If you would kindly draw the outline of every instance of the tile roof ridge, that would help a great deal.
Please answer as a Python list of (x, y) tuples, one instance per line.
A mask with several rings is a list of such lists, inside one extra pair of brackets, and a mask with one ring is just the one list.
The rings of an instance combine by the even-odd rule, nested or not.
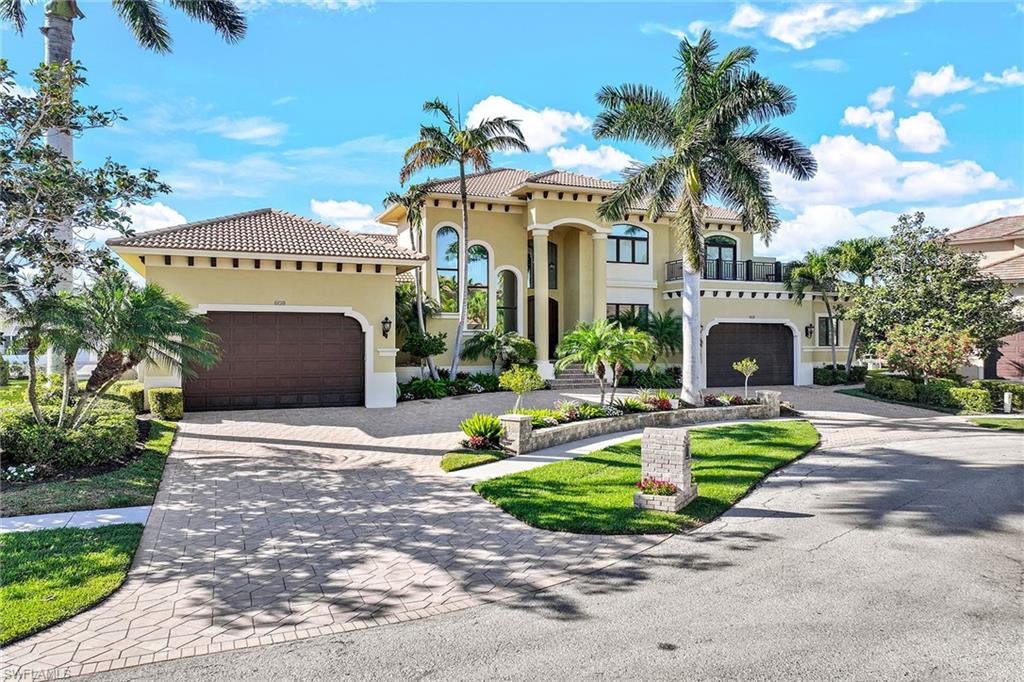
[(276, 210), (270, 207), (265, 207), (241, 212), (219, 217), (210, 218), (198, 221), (184, 223), (176, 225), (139, 232), (130, 236), (125, 236), (108, 239), (105, 243), (117, 245), (131, 239), (166, 234), (189, 228), (201, 227), (212, 223), (241, 218), (272, 212)]

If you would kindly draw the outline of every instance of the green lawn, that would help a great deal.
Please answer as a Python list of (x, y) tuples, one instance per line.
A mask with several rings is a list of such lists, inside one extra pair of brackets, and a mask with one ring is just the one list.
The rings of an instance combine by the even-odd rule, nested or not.
[(972, 418), (969, 421), (979, 426), (996, 430), (1011, 431), (1024, 431), (1024, 418)]
[(534, 527), (567, 532), (609, 534), (670, 533), (706, 523), (730, 508), (768, 473), (808, 452), (819, 442), (818, 432), (806, 421), (778, 421), (703, 428), (691, 431), (691, 453), (694, 459), (692, 471), (698, 485), (699, 496), (678, 514), (639, 510), (633, 507), (633, 495), (640, 478), (640, 441), (629, 442), (571, 460), (564, 461), (478, 483), (473, 489), (510, 514)]
[(27, 379), (11, 379), (8, 384), (4, 386), (0, 386), (0, 407), (24, 403), (25, 390), (27, 386)]
[(112, 593), (123, 583), (144, 528), (138, 524), (123, 524), (94, 529), (60, 529), (0, 535), (0, 555), (4, 556), (0, 570), (0, 645), (22, 638), (83, 611)]
[(127, 466), (105, 473), (70, 479), (23, 484), (6, 484), (0, 503), (0, 517), (59, 512), (150, 505), (153, 503), (177, 427), (171, 422), (152, 420), (145, 451)]
[(442, 458), (440, 464), (441, 468), (446, 472), (450, 472), (481, 465), (505, 459), (509, 454), (501, 451), (455, 451), (445, 454)]

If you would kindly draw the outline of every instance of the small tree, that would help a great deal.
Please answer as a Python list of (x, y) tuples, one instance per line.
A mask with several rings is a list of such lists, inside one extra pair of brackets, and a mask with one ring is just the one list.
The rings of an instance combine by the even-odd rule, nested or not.
[(808, 290), (820, 294), (826, 310), (828, 330), (828, 337), (831, 354), (831, 364), (834, 372), (837, 368), (836, 348), (838, 341), (836, 315), (833, 306), (840, 280), (840, 265), (838, 252), (833, 248), (817, 251), (809, 251), (802, 262), (794, 264), (787, 273), (785, 283), (786, 288), (795, 293), (797, 302), (802, 302)]
[(504, 389), (509, 390), (517, 394), (517, 399), (512, 413), (518, 413), (521, 408), (523, 397), (528, 392), (541, 389), (545, 385), (537, 370), (530, 367), (519, 365), (501, 374), (499, 378), (499, 385)]
[(423, 365), (427, 358), (444, 353), (447, 348), (446, 338), (448, 334), (444, 333), (432, 334), (428, 332), (422, 334), (417, 330), (411, 330), (408, 335), (400, 350), (412, 356), (419, 362), (422, 376)]
[(498, 361), (514, 353), (514, 332), (503, 332), (500, 325), (492, 329), (486, 329), (469, 336), (464, 345), (461, 355), (463, 359), (475, 360), (482, 356), (489, 360), (492, 366), (492, 373), (495, 373)]
[(744, 376), (744, 398), (748, 398), (748, 385), (750, 377), (758, 371), (759, 367), (756, 359), (748, 357), (732, 364), (732, 368)]
[(975, 343), (967, 332), (944, 329), (920, 320), (890, 329), (884, 341), (876, 345), (876, 353), (884, 359), (889, 367), (907, 373), (912, 379), (927, 381), (931, 378), (950, 375), (968, 363)]

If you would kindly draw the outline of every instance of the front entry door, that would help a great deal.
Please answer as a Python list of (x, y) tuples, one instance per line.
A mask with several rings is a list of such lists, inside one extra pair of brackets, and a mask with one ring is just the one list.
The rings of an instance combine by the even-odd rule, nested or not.
[[(555, 349), (560, 339), (559, 328), (559, 307), (557, 299), (548, 298), (548, 325), (549, 329), (548, 340), (549, 351), (548, 355), (549, 359), (555, 359)], [(528, 297), (528, 306), (527, 335), (530, 340), (535, 342), (535, 301), (533, 296)]]

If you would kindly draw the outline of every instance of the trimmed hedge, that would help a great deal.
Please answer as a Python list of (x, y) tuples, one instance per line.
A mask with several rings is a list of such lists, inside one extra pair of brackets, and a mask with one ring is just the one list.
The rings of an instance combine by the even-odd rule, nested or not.
[(1009, 391), (1012, 395), (1012, 406), (1016, 409), (1024, 409), (1024, 384), (1020, 384), (996, 380), (976, 380), (971, 382), (970, 387), (972, 388), (986, 390), (993, 405), (1001, 408), (1003, 401), (1003, 396), (1004, 392)]
[(952, 389), (960, 387), (959, 383), (951, 379), (935, 378), (926, 383), (916, 385), (917, 400), (923, 403), (940, 407), (948, 408), (957, 407), (956, 403), (951, 393)]
[(184, 413), (184, 402), (182, 389), (169, 387), (167, 388), (156, 388), (150, 389), (148, 394), (150, 406), (152, 410), (159, 418), (174, 421), (181, 419)]
[(127, 398), (136, 414), (141, 414), (145, 413), (145, 390), (142, 382), (132, 381), (124, 381), (114, 385), (113, 390), (116, 394)]
[(107, 464), (123, 457), (131, 450), (137, 439), (137, 426), (135, 415), (124, 407), (112, 408), (110, 402), (91, 413), (84, 424), (75, 430), (59, 429), (55, 425), (60, 409), (45, 405), (40, 408), (47, 423), (38, 425), (28, 404), (0, 409), (0, 448), (3, 452), (5, 466), (15, 464), (34, 464), (60, 470)]
[(917, 401), (917, 393), (915, 384), (908, 379), (888, 376), (867, 376), (865, 380), (865, 392), (888, 399), (912, 402)]
[(977, 414), (983, 414), (993, 412), (993, 405), (989, 393), (985, 389), (975, 388), (958, 388), (950, 388), (950, 394), (955, 406), (963, 412)]
[(867, 373), (867, 368), (863, 366), (855, 366), (847, 370), (844, 365), (840, 364), (834, 371), (830, 364), (822, 367), (817, 367), (813, 369), (813, 383), (817, 385), (830, 385), (860, 383), (864, 381)]

